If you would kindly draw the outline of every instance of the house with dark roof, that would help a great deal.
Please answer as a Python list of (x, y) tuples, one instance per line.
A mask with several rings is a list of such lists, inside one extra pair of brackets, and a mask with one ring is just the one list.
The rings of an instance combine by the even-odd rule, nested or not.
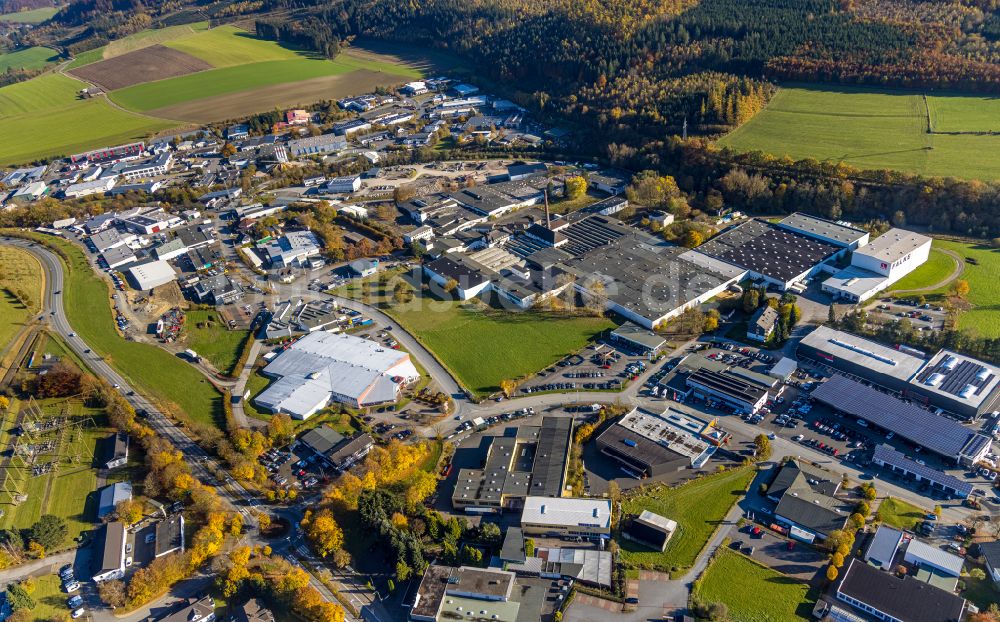
[(214, 599), (210, 596), (205, 596), (197, 600), (193, 599), (188, 599), (182, 607), (165, 616), (158, 618), (158, 622), (213, 622), (215, 619), (215, 604)]
[(128, 457), (129, 441), (128, 435), (122, 432), (118, 432), (111, 435), (106, 441), (107, 451), (105, 465), (106, 469), (112, 469), (124, 466), (127, 462)]
[(765, 305), (760, 308), (751, 316), (747, 329), (747, 338), (760, 342), (766, 342), (772, 335), (776, 327), (779, 317), (777, 310), (769, 305)]
[(158, 522), (155, 526), (155, 557), (158, 558), (177, 551), (183, 552), (185, 546), (184, 533), (184, 519), (182, 514), (174, 514), (165, 519)]
[(115, 521), (106, 524), (99, 528), (93, 558), (94, 565), (92, 578), (96, 582), (123, 578), (125, 569), (125, 555), (126, 533), (125, 524)]
[(870, 616), (888, 622), (960, 622), (965, 614), (967, 606), (965, 599), (953, 593), (944, 590), (910, 576), (899, 577), (892, 573), (883, 571), (856, 558), (851, 558), (835, 589), (835, 598)]
[(275, 617), (273, 612), (260, 600), (256, 598), (252, 598), (245, 603), (241, 607), (237, 607), (232, 617), (233, 622), (275, 622)]
[(795, 460), (788, 460), (780, 469), (767, 491), (767, 498), (777, 503), (774, 513), (777, 522), (788, 528), (790, 537), (806, 542), (825, 539), (833, 531), (842, 529), (852, 510), (851, 506), (836, 497), (842, 480), (836, 475), (819, 467)]
[(328, 426), (323, 425), (308, 431), (300, 439), (300, 443), (315, 454), (321, 460), (333, 468), (342, 471), (348, 469), (366, 456), (374, 446), (374, 439), (368, 433), (360, 433), (348, 438)]
[(1000, 588), (1000, 540), (979, 544), (980, 554), (984, 559), (988, 575), (996, 586)]

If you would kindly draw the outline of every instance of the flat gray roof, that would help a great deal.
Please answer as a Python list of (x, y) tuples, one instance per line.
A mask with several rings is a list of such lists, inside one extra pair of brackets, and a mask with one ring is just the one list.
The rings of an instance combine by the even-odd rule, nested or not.
[(1000, 368), (950, 350), (941, 350), (924, 366), (911, 382), (924, 391), (941, 395), (969, 406), (978, 407), (992, 395), (1000, 384)]
[(820, 236), (836, 243), (848, 246), (868, 235), (867, 231), (800, 212), (796, 212), (781, 220), (778, 225), (784, 228), (808, 235)]
[(801, 340), (800, 345), (811, 347), (836, 359), (841, 359), (869, 369), (875, 373), (891, 376), (903, 381), (909, 380), (923, 365), (925, 361), (920, 358), (870, 340), (825, 326), (819, 326)]

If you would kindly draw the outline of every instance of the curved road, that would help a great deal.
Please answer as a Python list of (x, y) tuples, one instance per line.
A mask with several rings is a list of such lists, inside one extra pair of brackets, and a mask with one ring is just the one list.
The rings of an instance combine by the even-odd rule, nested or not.
[[(194, 474), (205, 483), (216, 479), (207, 466), (214, 463), (208, 453), (187, 436), (185, 432), (159, 411), (155, 405), (137, 392), (129, 385), (125, 378), (99, 356), (73, 331), (63, 308), (64, 273), (60, 260), (55, 254), (36, 243), (19, 239), (1, 238), (4, 243), (25, 249), (39, 258), (46, 273), (47, 289), (43, 302), (43, 310), (51, 330), (59, 334), (72, 350), (90, 367), (93, 372), (118, 387), (130, 404), (137, 410), (144, 410), (148, 413), (147, 424), (183, 453)], [(217, 487), (221, 499), (233, 509), (242, 513), (246, 524), (255, 526), (256, 522), (246, 507), (256, 504), (251, 495), (234, 480), (227, 479), (228, 486)]]

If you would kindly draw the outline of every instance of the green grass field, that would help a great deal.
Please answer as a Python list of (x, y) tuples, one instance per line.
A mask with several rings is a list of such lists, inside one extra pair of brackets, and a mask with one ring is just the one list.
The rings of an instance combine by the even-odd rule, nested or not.
[(52, 17), (56, 13), (58, 9), (54, 7), (45, 7), (32, 10), (0, 14), (0, 21), (7, 22), (34, 24), (40, 23)]
[(28, 81), (17, 83), (0, 88), (0, 122), (9, 117), (39, 113), (65, 108), (78, 102), (77, 93), (86, 85), (74, 79), (55, 73), (48, 73)]
[(899, 280), (892, 286), (892, 290), (906, 290), (919, 289), (936, 286), (950, 276), (955, 271), (955, 260), (940, 250), (940, 240), (934, 240), (928, 261), (908, 275)]
[[(960, 278), (969, 282), (970, 290), (968, 301), (970, 308), (959, 315), (958, 327), (979, 335), (992, 338), (1000, 337), (1000, 295), (1000, 281), (995, 276), (1000, 273), (1000, 250), (981, 244), (941, 239), (934, 239), (934, 249), (949, 250), (957, 254), (965, 264)], [(947, 295), (950, 285), (923, 294), (927, 299), (941, 301)], [(904, 283), (925, 268), (922, 267), (899, 282)], [(967, 258), (975, 260), (976, 264), (968, 263)], [(902, 289), (898, 282), (894, 289)], [(928, 277), (928, 285), (933, 285)]]
[(58, 54), (54, 49), (38, 46), (26, 48), (11, 52), (0, 54), (0, 73), (5, 73), (10, 69), (22, 69), (33, 70), (40, 69), (58, 60)]
[(94, 500), (90, 494), (96, 488), (97, 476), (93, 458), (99, 441), (110, 433), (105, 416), (100, 410), (85, 407), (78, 400), (41, 400), (37, 402), (48, 416), (65, 415), (71, 420), (81, 423), (88, 422), (85, 427), (77, 427), (65, 432), (58, 456), (40, 458), (39, 462), (58, 461), (58, 469), (43, 476), (34, 476), (29, 466), (19, 457), (13, 458), (7, 475), (11, 478), (7, 485), (9, 490), (15, 488), (29, 498), (16, 506), (9, 504), (5, 494), (0, 509), (4, 509), (4, 516), (0, 518), (0, 528), (28, 528), (44, 514), (53, 514), (66, 519), (69, 529), (69, 538), (74, 538), (82, 532), (92, 528)]
[(272, 42), (259, 39), (245, 31), (231, 26), (222, 26), (209, 30), (205, 30), (192, 35), (168, 41), (164, 45), (189, 54), (205, 61), (216, 67), (225, 67), (270, 61), (285, 60), (295, 60), (301, 57), (299, 53)]
[[(223, 373), (229, 373), (236, 363), (240, 353), (242, 345), (247, 336), (247, 331), (228, 330), (217, 311), (197, 310), (187, 312), (185, 320), (185, 331), (188, 340), (187, 345), (201, 356), (206, 358), (214, 367)], [(199, 328), (200, 323), (203, 327)]]
[[(400, 306), (391, 303), (391, 283), (379, 285), (377, 276), (353, 281), (333, 293), (379, 306), (412, 334), (446, 366), (467, 389), (480, 396), (498, 391), (500, 381), (529, 375), (551, 365), (567, 355), (580, 349), (614, 324), (607, 319), (587, 316), (581, 317), (541, 312), (518, 312), (494, 309), (474, 300), (463, 302), (434, 300), (427, 297), (418, 297), (408, 304)], [(391, 279), (401, 276), (398, 270), (384, 274)]]
[(67, 618), (68, 610), (66, 604), (68, 595), (61, 590), (61, 579), (55, 574), (36, 578), (35, 590), (32, 596), (36, 603), (36, 607), (31, 610), (32, 619), (36, 622), (50, 622), (54, 620), (61, 620)]
[(720, 602), (728, 607), (729, 619), (744, 622), (771, 622), (791, 620), (808, 620), (816, 601), (816, 595), (810, 592), (809, 586), (783, 574), (760, 564), (743, 555), (722, 547), (700, 580), (696, 582), (692, 594), (706, 604)]
[(992, 96), (937, 95), (927, 98), (927, 104), (930, 114), (932, 129), (936, 132), (1000, 132), (1000, 98)]
[(214, 96), (246, 91), (273, 85), (292, 83), (310, 79), (346, 73), (355, 70), (350, 66), (338, 61), (301, 58), (293, 60), (269, 61), (210, 70), (162, 80), (140, 84), (115, 91), (110, 95), (116, 103), (131, 110), (145, 112), (173, 105)]
[(118, 110), (102, 99), (84, 101), (41, 115), (24, 114), (20, 116), (0, 118), (0, 133), (4, 138), (0, 143), (0, 165), (9, 165), (62, 155), (68, 155), (108, 145), (113, 145), (140, 139), (173, 126), (170, 122)]
[[(765, 109), (750, 121), (719, 140), (719, 144), (740, 151), (760, 150), (780, 157), (787, 155), (794, 159), (813, 158), (823, 161), (844, 162), (860, 168), (874, 169), (889, 168), (932, 176), (952, 176), (964, 178), (1000, 179), (1000, 136), (927, 134), (927, 109), (920, 94), (910, 92), (841, 87), (787, 87), (779, 90)], [(999, 104), (989, 98), (953, 96), (931, 98), (936, 131), (981, 131), (991, 123), (996, 123)]]
[(623, 514), (636, 515), (646, 509), (676, 521), (678, 528), (663, 553), (628, 540), (620, 540), (622, 558), (627, 566), (682, 573), (692, 566), (718, 525), (733, 505), (745, 492), (755, 473), (751, 468), (740, 468), (735, 470), (709, 475), (675, 488), (655, 487), (634, 495), (627, 495), (622, 504)]
[(888, 497), (881, 502), (876, 514), (877, 519), (888, 525), (901, 529), (912, 530), (924, 517), (929, 512), (900, 499), (892, 497)]
[(63, 155), (144, 137), (148, 134), (170, 127), (170, 122), (118, 110), (102, 99), (81, 100), (77, 98), (77, 92), (84, 87), (83, 83), (59, 74), (49, 73), (28, 81), (0, 88), (0, 135), (4, 136), (0, 144), (0, 165), (19, 163), (56, 155)]
[(138, 390), (148, 395), (164, 406), (184, 414), (193, 421), (203, 424), (222, 427), (222, 410), (221, 395), (201, 373), (188, 363), (156, 346), (126, 341), (116, 332), (109, 305), (109, 288), (107, 283), (93, 272), (80, 249), (70, 242), (48, 236), (37, 236), (38, 241), (62, 249), (71, 259), (64, 295), (64, 302), (70, 323), (83, 340), (133, 383)]
[(66, 65), (66, 69), (69, 70), (103, 60), (103, 54), (105, 50), (105, 46), (100, 47), (82, 52), (76, 55), (70, 63)]
[(476, 308), (461, 303), (432, 303), (433, 310), (417, 308), (391, 308), (386, 311), (437, 356), (445, 366), (455, 374), (465, 387), (477, 394), (484, 395), (498, 391), (501, 379), (513, 379), (532, 374), (556, 362), (561, 358), (583, 347), (602, 332), (615, 326), (608, 319), (589, 317), (571, 317), (535, 312), (514, 312)]

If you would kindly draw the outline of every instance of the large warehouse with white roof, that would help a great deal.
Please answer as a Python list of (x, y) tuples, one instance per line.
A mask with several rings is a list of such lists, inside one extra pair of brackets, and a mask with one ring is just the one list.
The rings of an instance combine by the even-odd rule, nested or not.
[(254, 399), (255, 403), (275, 413), (282, 412), (298, 419), (306, 419), (332, 401), (343, 403), (356, 408), (397, 402), (401, 387), (418, 379), (419, 375), (407, 353), (385, 348), (376, 342), (348, 335), (317, 331), (304, 336), (276, 358), (262, 370), (263, 375), (277, 379), (269, 387)]

